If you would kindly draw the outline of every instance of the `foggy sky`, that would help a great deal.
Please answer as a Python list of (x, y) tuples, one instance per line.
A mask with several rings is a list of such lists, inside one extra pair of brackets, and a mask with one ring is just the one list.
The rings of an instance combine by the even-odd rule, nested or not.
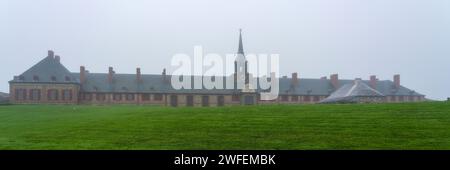
[(107, 72), (108, 66), (113, 66), (117, 73), (134, 73), (136, 67), (141, 67), (143, 73), (152, 74), (160, 74), (163, 68), (170, 68), (170, 58), (177, 53), (193, 54), (194, 45), (202, 45), (205, 53), (218, 53), (223, 55), (236, 52), (238, 45), (238, 29), (242, 28), (245, 53), (280, 53), (280, 74), (289, 76), (293, 72), (298, 72), (300, 78), (317, 78), (338, 72), (340, 79), (367, 78), (371, 75), (377, 75), (379, 79), (391, 79), (394, 74), (401, 74), (401, 84), (433, 99), (443, 99), (450, 96), (450, 1), (445, 0), (283, 0), (264, 1), (260, 0), (225, 0), (221, 1), (203, 0), (120, 1), (106, 0), (14, 0), (8, 1), (0, 0), (0, 91), (9, 92), (9, 86), (7, 82), (44, 58), (50, 48), (61, 57), (61, 61), (71, 72), (79, 72), (79, 65), (83, 65), (91, 72)]

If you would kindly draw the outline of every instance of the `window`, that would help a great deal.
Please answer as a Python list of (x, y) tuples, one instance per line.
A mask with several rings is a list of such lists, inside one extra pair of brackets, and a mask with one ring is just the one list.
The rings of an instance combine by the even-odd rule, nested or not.
[(24, 76), (20, 75), (19, 78), (19, 80), (23, 81), (25, 79)]
[(312, 101), (311, 100), (310, 96), (304, 96), (304, 101), (308, 102)]
[(99, 101), (104, 101), (106, 98), (105, 94), (101, 93), (97, 93), (96, 96), (96, 100)]
[(56, 81), (56, 77), (55, 76), (51, 76), (51, 81)]
[(65, 76), (65, 81), (71, 81), (71, 78), (69, 76)]
[(189, 106), (193, 106), (194, 104), (193, 99), (195, 98), (191, 95), (188, 95), (186, 98), (187, 101), (186, 102), (187, 104), (185, 105)]
[(58, 95), (59, 97), (58, 90), (54, 89), (49, 89), (47, 92), (47, 96), (48, 100), (52, 101), (57, 100), (58, 100)]
[(159, 101), (161, 101), (163, 99), (163, 95), (161, 94), (155, 94), (154, 96), (154, 100)]
[(320, 97), (318, 96), (314, 96), (313, 99), (314, 102), (318, 102), (320, 99)]
[(288, 96), (287, 95), (283, 95), (282, 97), (281, 95), (281, 101), (288, 101)]
[(394, 96), (390, 96), (390, 101), (395, 102), (396, 101), (396, 97)]
[(63, 90), (63, 95), (62, 93), (63, 97), (62, 95), (62, 100), (68, 101), (72, 100), (72, 90), (68, 89), (64, 89), (66, 90)]
[(33, 81), (39, 81), (39, 77), (36, 75), (33, 76)]
[(32, 100), (36, 101), (40, 100), (41, 94), (41, 93), (40, 89), (32, 89), (31, 88), (30, 93), (29, 99)]
[(410, 101), (414, 101), (414, 96), (408, 96), (408, 100)]
[(404, 101), (404, 96), (399, 96), (399, 101), (402, 102)]
[(90, 93), (84, 93), (82, 94), (83, 100), (91, 101), (92, 99), (92, 94)]
[(218, 106), (224, 106), (224, 96), (218, 96), (217, 101), (218, 99), (217, 103), (218, 101)]
[(149, 101), (150, 99), (150, 94), (141, 94), (141, 97), (143, 101)]
[(15, 92), (15, 100), (26, 100), (26, 89), (16, 89)]
[(240, 96), (238, 95), (233, 95), (232, 97), (232, 101), (240, 101)]
[(209, 96), (202, 96), (202, 106), (209, 106)]
[(120, 94), (113, 94), (113, 100), (118, 101), (120, 101), (122, 99), (122, 95)]
[(126, 100), (129, 101), (133, 101), (135, 99), (135, 95), (133, 94), (127, 94), (126, 96)]
[(291, 100), (294, 101), (299, 101), (299, 97), (297, 96), (291, 96)]

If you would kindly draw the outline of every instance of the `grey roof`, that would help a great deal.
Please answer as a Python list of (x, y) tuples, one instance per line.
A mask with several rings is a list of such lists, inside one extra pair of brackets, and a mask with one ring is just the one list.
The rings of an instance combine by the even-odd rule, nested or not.
[[(423, 96), (423, 95), (413, 90), (407, 88), (401, 85), (401, 86), (397, 88), (392, 80), (378, 80), (376, 84), (376, 88), (373, 88), (376, 90), (380, 92), (384, 95), (387, 96), (391, 95), (404, 96)], [(351, 83), (355, 80), (341, 80), (340, 83), (342, 85), (349, 84), (347, 83)], [(366, 84), (370, 84), (369, 81), (370, 80), (362, 80), (362, 82)]]
[[(135, 74), (113, 74), (113, 84), (108, 83), (108, 73), (86, 73), (86, 81), (81, 86), (81, 90), (88, 92), (128, 92), (132, 93), (136, 92), (157, 93), (191, 93), (214, 94), (227, 94), (238, 93), (238, 90), (232, 89), (214, 89), (210, 90), (205, 88), (201, 89), (187, 89), (175, 90), (170, 83), (171, 75), (166, 75), (165, 82), (162, 74), (142, 74), (141, 77), (142, 81), (137, 83)], [(315, 95), (326, 96), (330, 95), (335, 91), (329, 79), (300, 79), (296, 86), (293, 86), (292, 82), (292, 78), (279, 78), (279, 95)], [(418, 93), (402, 86), (395, 88), (393, 82), (388, 80), (378, 81), (375, 89), (383, 95), (422, 95)], [(348, 84), (353, 84), (354, 80), (339, 80), (340, 88)], [(223, 79), (224, 87), (226, 87), (226, 79), (231, 78), (232, 77), (219, 77)], [(72, 73), (74, 77), (79, 77), (79, 73)], [(257, 91), (262, 91), (261, 87), (258, 87)], [(364, 84), (368, 84), (368, 81), (363, 81)], [(192, 88), (194, 82), (192, 80)], [(199, 76), (192, 76), (193, 78)], [(256, 82), (259, 79), (255, 79)]]
[(279, 94), (284, 95), (330, 95), (333, 91), (334, 90), (329, 80), (323, 79), (299, 79), (299, 81), (296, 86), (293, 86), (291, 82), (292, 82), (292, 78), (280, 78), (279, 81)]
[[(233, 89), (208, 89), (204, 88), (200, 89), (187, 89), (175, 90), (170, 83), (171, 75), (164, 76), (160, 74), (141, 74), (142, 81), (137, 83), (135, 74), (114, 74), (112, 83), (108, 83), (108, 73), (92, 73), (86, 72), (86, 81), (80, 84), (82, 91), (89, 92), (128, 92), (133, 93), (137, 92), (154, 93), (192, 93), (215, 94), (228, 94), (237, 93), (241, 90)], [(10, 82), (44, 83), (80, 83), (79, 79), (80, 73), (70, 73), (60, 62), (60, 61), (51, 54), (30, 68), (19, 76), (15, 76)], [(329, 79), (310, 79), (306, 78), (298, 79), (298, 83), (292, 83), (292, 78), (279, 78), (279, 95), (313, 95), (328, 96), (332, 94), (335, 90)], [(403, 86), (395, 87), (393, 82), (389, 80), (377, 81), (375, 90), (386, 96), (393, 95), (412, 96), (424, 96)], [(347, 84), (353, 83), (354, 80), (339, 80), (339, 88)], [(238, 54), (244, 53), (241, 34), (240, 33)], [(226, 77), (216, 77), (223, 80), (223, 87), (226, 87), (226, 79), (233, 78), (230, 76)], [(34, 76), (40, 77), (38, 81), (33, 80)], [(264, 91), (259, 86), (255, 91)], [(369, 80), (362, 80), (363, 83), (368, 84)], [(252, 78), (257, 82), (258, 78)], [(56, 80), (51, 80), (53, 76)], [(65, 80), (67, 76), (70, 80)], [(194, 78), (200, 76), (191, 76)]]
[[(110, 92), (133, 93), (137, 92), (156, 93), (186, 93), (219, 94), (230, 94), (239, 92), (233, 89), (205, 89), (207, 88), (199, 89), (183, 89), (177, 90), (173, 88), (170, 82), (172, 76), (168, 75), (164, 78), (164, 75), (146, 74), (142, 74), (140, 83), (136, 79), (136, 74), (114, 74), (112, 83), (108, 82), (108, 73), (85, 73), (86, 81), (81, 84), (81, 90), (88, 92)], [(226, 77), (221, 77), (223, 80), (223, 87), (226, 87)], [(191, 83), (191, 87), (194, 87), (194, 82), (192, 79)], [(71, 73), (75, 76), (79, 76), (79, 73)], [(197, 76), (193, 76), (190, 78), (199, 77)]]
[[(15, 77), (14, 78), (11, 82), (23, 82), (44, 83), (78, 83), (77, 78), (71, 73), (61, 64), (59, 60), (56, 59), (52, 56), (48, 56), (30, 68), (20, 75)], [(38, 81), (34, 80), (34, 76), (38, 76)], [(52, 80), (52, 77), (56, 79)], [(68, 80), (66, 80), (66, 77), (68, 77)]]
[(9, 97), (9, 94), (8, 93), (0, 92), (0, 97), (6, 97), (4, 98)]
[(352, 100), (356, 98), (354, 97), (382, 97), (386, 96), (384, 95), (380, 92), (370, 87), (362, 81), (360, 80), (356, 80), (352, 83), (348, 83), (342, 86), (325, 99), (320, 102), (323, 103), (333, 102), (346, 101), (354, 101)]
[(8, 101), (9, 99), (9, 94), (1, 92), (0, 93), (0, 103), (3, 103)]

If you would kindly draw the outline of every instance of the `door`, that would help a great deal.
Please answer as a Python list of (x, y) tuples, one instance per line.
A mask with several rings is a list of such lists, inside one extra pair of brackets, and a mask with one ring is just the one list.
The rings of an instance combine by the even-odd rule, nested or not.
[(202, 96), (202, 106), (206, 106), (204, 107), (209, 106), (209, 96)]
[(186, 103), (187, 106), (193, 106), (194, 105), (193, 100), (193, 96), (192, 95), (188, 95), (186, 99), (187, 100)]
[(218, 99), (217, 104), (218, 102), (218, 106), (224, 106), (224, 96), (218, 96), (217, 101)]
[(176, 95), (171, 95), (170, 98), (170, 105), (174, 107), (176, 107), (178, 104), (178, 99)]
[(254, 96), (245, 96), (244, 99), (244, 104), (247, 105), (253, 105), (254, 103)]

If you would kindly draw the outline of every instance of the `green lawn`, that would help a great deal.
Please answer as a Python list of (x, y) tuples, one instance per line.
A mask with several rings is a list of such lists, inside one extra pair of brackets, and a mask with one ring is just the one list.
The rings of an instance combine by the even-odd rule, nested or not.
[(290, 105), (244, 106), (205, 108), (178, 108), (147, 106), (87, 106), (26, 105), (8, 105), (0, 106), (0, 149), (450, 149), (450, 102), (425, 102), (423, 103), (334, 105)]

